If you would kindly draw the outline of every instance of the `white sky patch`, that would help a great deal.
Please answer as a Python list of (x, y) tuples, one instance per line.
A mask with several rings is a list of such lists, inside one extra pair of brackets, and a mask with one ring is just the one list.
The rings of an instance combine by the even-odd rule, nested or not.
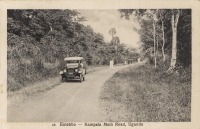
[(116, 28), (116, 33), (117, 31), (116, 37), (117, 35), (120, 39), (120, 42), (125, 44), (129, 47), (136, 48), (138, 47), (139, 37), (138, 33), (133, 30), (133, 26), (138, 27), (138, 24), (132, 20), (128, 20), (122, 19), (120, 17), (120, 13), (116, 10), (96, 10), (89, 9), (85, 10), (77, 10), (82, 16), (86, 17), (86, 19), (87, 21), (81, 23), (85, 25), (90, 25), (94, 30), (96, 32), (103, 34), (104, 37), (106, 41), (110, 42), (111, 40), (111, 35), (108, 33), (111, 28)]

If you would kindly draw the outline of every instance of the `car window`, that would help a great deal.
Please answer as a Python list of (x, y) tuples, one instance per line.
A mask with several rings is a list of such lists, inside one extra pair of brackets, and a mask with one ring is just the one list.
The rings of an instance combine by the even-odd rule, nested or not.
[(67, 63), (79, 63), (79, 60), (70, 60), (72, 61), (67, 61)]

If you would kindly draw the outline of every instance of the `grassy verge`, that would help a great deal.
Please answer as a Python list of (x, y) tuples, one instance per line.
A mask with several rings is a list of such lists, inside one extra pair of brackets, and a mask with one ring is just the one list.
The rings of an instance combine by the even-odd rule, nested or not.
[(155, 70), (151, 67), (141, 66), (137, 68), (134, 66), (120, 71), (113, 75), (105, 84), (102, 90), (100, 97), (100, 101), (102, 109), (106, 112), (107, 116), (107, 121), (125, 121), (130, 122), (128, 121), (157, 122), (186, 122), (191, 121), (191, 76), (189, 70), (178, 75), (176, 74), (168, 75), (163, 72), (165, 70)]
[[(13, 91), (9, 91), (7, 92), (8, 100), (8, 106), (11, 106), (18, 105), (19, 102), (24, 101), (31, 96), (36, 95), (36, 94), (44, 92), (54, 88), (60, 84), (61, 83), (60, 78), (60, 76), (56, 76), (58, 77), (52, 77), (42, 81), (39, 80), (39, 81), (33, 84), (29, 84), (29, 85), (24, 87), (19, 90)], [(109, 67), (107, 66), (89, 66), (87, 72), (87, 74), (89, 74), (93, 72), (98, 71), (106, 67)]]
[(8, 107), (18, 105), (18, 103), (19, 103), (28, 99), (29, 97), (37, 94), (40, 93), (47, 91), (59, 85), (60, 83), (60, 78), (58, 77), (53, 77), (55, 78), (50, 78), (44, 81), (40, 81), (36, 83), (30, 85), (20, 89), (21, 90), (13, 91), (8, 91), (7, 93), (8, 103)]

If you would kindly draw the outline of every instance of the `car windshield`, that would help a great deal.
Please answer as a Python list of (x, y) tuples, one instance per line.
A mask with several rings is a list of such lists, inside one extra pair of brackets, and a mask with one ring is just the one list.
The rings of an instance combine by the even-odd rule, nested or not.
[(70, 63), (79, 63), (79, 60), (69, 60), (71, 61), (67, 61), (65, 62), (69, 64)]

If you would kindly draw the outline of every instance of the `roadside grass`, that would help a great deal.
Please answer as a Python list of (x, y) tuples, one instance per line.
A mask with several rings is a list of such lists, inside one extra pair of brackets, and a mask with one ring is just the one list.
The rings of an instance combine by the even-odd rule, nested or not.
[(15, 91), (8, 91), (7, 94), (8, 102), (7, 100), (8, 104), (7, 102), (8, 107), (15, 106), (19, 105), (17, 104), (26, 100), (31, 96), (36, 95), (36, 94), (44, 92), (49, 90), (52, 89), (60, 84), (60, 78), (58, 77), (53, 77), (55, 78), (50, 78), (46, 80), (37, 82), (38, 83), (30, 84), (27, 86), (19, 90)]
[(140, 66), (136, 68), (138, 66), (133, 66), (126, 69), (124, 69), (114, 74), (109, 80), (105, 82), (104, 86), (102, 89), (100, 97), (100, 104), (101, 108), (105, 111), (106, 115), (106, 121), (124, 121), (129, 122), (133, 121), (142, 122), (187, 122), (191, 121), (191, 70), (187, 69), (178, 75), (174, 74), (169, 75), (164, 72), (166, 70), (160, 69), (156, 70), (152, 67), (146, 66)]
[[(59, 76), (59, 75), (55, 77), (50, 77), (45, 80), (38, 80), (38, 82), (32, 84), (28, 84), (27, 86), (20, 88), (22, 89), (12, 91), (8, 90), (7, 95), (8, 101), (8, 107), (18, 105), (18, 103), (22, 102), (26, 100), (31, 96), (36, 95), (39, 93), (42, 93), (52, 89), (61, 84), (61, 80)], [(87, 74), (89, 74), (93, 72), (98, 71), (109, 66), (89, 66), (87, 72)], [(58, 71), (57, 71), (58, 73), (60, 72)]]

